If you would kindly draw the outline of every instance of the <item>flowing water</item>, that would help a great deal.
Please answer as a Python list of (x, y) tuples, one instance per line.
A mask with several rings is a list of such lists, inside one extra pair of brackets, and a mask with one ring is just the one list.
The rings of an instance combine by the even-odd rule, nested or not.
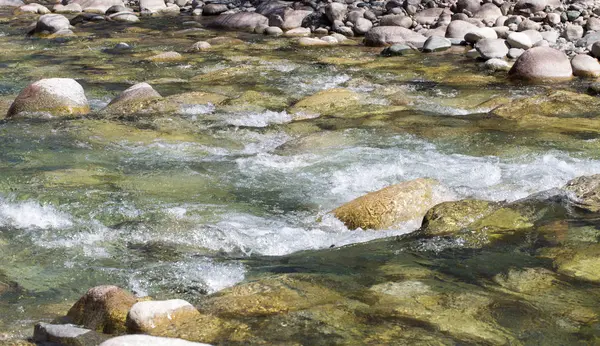
[[(562, 185), (576, 176), (600, 173), (599, 142), (595, 133), (515, 126), (509, 121), (489, 116), (485, 101), (499, 97), (516, 99), (545, 93), (552, 88), (582, 91), (587, 86), (581, 81), (559, 85), (519, 85), (484, 71), (480, 65), (464, 59), (460, 48), (449, 53), (388, 58), (377, 57), (378, 50), (357, 46), (299, 48), (289, 39), (271, 39), (256, 35), (204, 31), (190, 18), (147, 19), (132, 27), (113, 23), (94, 23), (77, 27), (76, 38), (56, 40), (32, 39), (24, 36), (30, 20), (3, 15), (0, 22), (0, 110), (3, 115), (18, 92), (33, 80), (50, 77), (76, 78), (84, 87), (94, 110), (102, 109), (115, 95), (135, 82), (147, 81), (164, 96), (191, 91), (220, 93), (236, 101), (220, 105), (191, 106), (157, 117), (109, 120), (94, 116), (76, 119), (6, 120), (0, 123), (0, 280), (18, 284), (18, 293), (5, 293), (0, 301), (0, 331), (10, 338), (30, 335), (33, 323), (63, 314), (88, 287), (108, 283), (120, 285), (144, 297), (191, 297), (216, 292), (254, 276), (267, 262), (304, 250), (319, 250), (408, 233), (420, 227), (420, 218), (384, 231), (352, 231), (326, 213), (351, 199), (392, 184), (420, 177), (435, 178), (448, 188), (447, 199), (476, 198), (498, 201), (512, 201)], [(307, 95), (339, 86), (359, 92), (365, 109), (359, 117), (333, 116), (294, 122), (288, 106)], [(244, 43), (218, 46), (208, 52), (184, 54), (184, 62), (146, 63), (143, 59), (161, 51), (185, 51), (193, 42), (217, 36), (239, 37)], [(133, 51), (115, 52), (110, 49), (120, 41), (133, 45)], [(399, 96), (402, 106), (389, 113)], [(254, 99), (248, 91), (268, 96)]]

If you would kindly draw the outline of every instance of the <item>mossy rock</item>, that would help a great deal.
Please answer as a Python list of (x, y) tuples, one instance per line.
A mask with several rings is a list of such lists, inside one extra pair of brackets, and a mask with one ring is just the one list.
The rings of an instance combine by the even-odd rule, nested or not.
[(424, 234), (430, 236), (437, 236), (441, 235), (454, 234), (464, 229), (476, 221), (482, 219), (501, 207), (499, 203), (481, 200), (468, 199), (459, 201), (445, 202), (437, 205), (430, 209), (425, 215), (421, 228)]
[(333, 210), (332, 213), (350, 229), (384, 229), (421, 217), (432, 207), (447, 198), (447, 193), (444, 189), (436, 180), (422, 178), (396, 184), (360, 197)]
[(199, 310), (204, 313), (221, 317), (237, 318), (253, 316), (264, 316), (305, 309), (314, 306), (337, 302), (344, 299), (339, 293), (316, 283), (308, 277), (298, 274), (287, 274), (283, 275), (271, 276), (260, 280), (243, 283), (216, 293), (200, 304)]
[(360, 96), (355, 92), (348, 89), (339, 88), (337, 89), (332, 89), (324, 90), (300, 100), (292, 107), (288, 110), (291, 114), (322, 115), (334, 115), (337, 113), (343, 112), (352, 107), (360, 106)]
[(88, 290), (85, 295), (81, 297), (69, 311), (66, 316), (75, 324), (82, 325), (87, 328), (109, 334), (118, 334), (126, 331), (125, 321), (129, 310), (138, 300), (130, 293), (116, 286), (98, 286)]
[(279, 111), (288, 107), (289, 101), (286, 97), (275, 95), (270, 93), (251, 90), (248, 90), (238, 97), (230, 100), (226, 103), (226, 110), (237, 110), (241, 111), (256, 110), (258, 111), (266, 109), (270, 110)]
[(577, 247), (548, 249), (541, 253), (544, 256), (553, 258), (553, 262), (557, 272), (577, 279), (596, 283), (600, 283), (600, 244), (590, 244)]
[(498, 116), (509, 119), (519, 119), (533, 115), (546, 117), (567, 118), (596, 118), (598, 114), (597, 110), (600, 106), (600, 99), (596, 97), (580, 93), (573, 92), (565, 90), (555, 90), (544, 94), (518, 99), (494, 109), (492, 113)]
[(498, 274), (493, 278), (494, 282), (503, 287), (512, 291), (529, 294), (535, 294), (553, 287), (558, 281), (554, 272), (544, 268), (526, 268), (522, 269), (511, 268), (507, 272)]

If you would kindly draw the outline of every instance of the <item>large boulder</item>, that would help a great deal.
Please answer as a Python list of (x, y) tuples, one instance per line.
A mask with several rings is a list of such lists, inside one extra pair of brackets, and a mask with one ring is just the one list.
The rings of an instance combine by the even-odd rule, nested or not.
[(90, 108), (82, 86), (73, 79), (61, 78), (53, 78), (49, 79), (43, 79), (31, 84), (21, 91), (8, 110), (7, 117), (13, 117), (35, 113), (48, 113), (55, 116), (82, 115), (88, 113)]
[(467, 21), (459, 20), (455, 20), (450, 23), (446, 29), (445, 37), (447, 38), (464, 39), (465, 35), (470, 32), (478, 28), (479, 27)]
[(382, 46), (396, 44), (409, 44), (419, 48), (421, 48), (426, 40), (426, 37), (409, 29), (398, 26), (381, 26), (377, 27), (374, 27), (365, 34), (365, 44), (369, 46)]
[(595, 175), (578, 177), (568, 182), (563, 189), (566, 191), (570, 202), (578, 207), (594, 212), (598, 212), (600, 209), (600, 175)]
[(40, 4), (36, 3), (29, 3), (31, 4), (24, 5), (15, 10), (15, 14), (47, 14), (52, 12), (46, 7)]
[(268, 26), (269, 21), (267, 17), (257, 13), (247, 12), (239, 12), (241, 13), (227, 14), (223, 14), (218, 16), (215, 20), (211, 22), (208, 26), (214, 28), (230, 30), (238, 30), (252, 32), (259, 26)]
[(100, 344), (100, 346), (210, 346), (210, 345), (202, 343), (193, 342), (177, 338), (170, 338), (153, 336), (145, 335), (125, 335), (112, 338)]
[(126, 329), (125, 324), (128, 311), (137, 301), (135, 297), (130, 293), (116, 286), (105, 285), (91, 288), (75, 303), (67, 313), (67, 317), (75, 324), (84, 326), (87, 328), (105, 333), (113, 334), (125, 332)]
[(171, 299), (173, 300), (155, 301), (147, 301), (139, 302), (132, 306), (127, 315), (127, 328), (130, 333), (144, 333), (151, 334), (153, 329), (157, 328), (162, 329), (169, 326), (177, 327), (177, 325), (199, 316), (200, 314), (196, 308), (185, 300), (179, 299)]
[(83, 10), (83, 11), (92, 13), (105, 14), (108, 9), (113, 6), (124, 6), (123, 0), (72, 0), (67, 3), (70, 4), (79, 4)]
[(573, 73), (570, 61), (564, 52), (548, 47), (535, 47), (528, 50), (519, 57), (509, 72), (511, 76), (519, 79), (530, 80), (561, 79), (570, 79)]
[(45, 35), (52, 34), (72, 34), (69, 20), (64, 16), (60, 14), (45, 14), (39, 18), (32, 33)]
[(444, 201), (447, 194), (436, 180), (422, 178), (396, 184), (360, 197), (345, 204), (331, 212), (350, 229), (384, 229), (421, 217), (433, 206)]

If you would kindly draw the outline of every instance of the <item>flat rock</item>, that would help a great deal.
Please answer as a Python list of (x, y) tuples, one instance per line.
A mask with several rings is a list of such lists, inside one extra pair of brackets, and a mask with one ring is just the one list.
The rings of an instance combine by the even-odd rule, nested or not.
[(88, 329), (81, 328), (75, 325), (69, 324), (55, 324), (41, 323), (41, 322), (35, 325), (33, 339), (37, 343), (54, 343), (63, 345), (78, 346), (96, 345), (108, 339), (109, 336), (100, 334)]

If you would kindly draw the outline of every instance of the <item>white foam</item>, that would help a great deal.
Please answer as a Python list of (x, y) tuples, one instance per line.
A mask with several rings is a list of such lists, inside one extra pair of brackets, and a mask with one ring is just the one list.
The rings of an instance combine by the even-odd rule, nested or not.
[(59, 211), (49, 205), (43, 205), (35, 201), (15, 202), (10, 202), (5, 199), (0, 198), (0, 226), (9, 227), (13, 227), (19, 229), (28, 229), (32, 228), (45, 229), (58, 229), (71, 227), (73, 223), (68, 214)]
[(231, 114), (227, 114), (225, 119), (226, 123), (236, 126), (255, 127), (266, 127), (272, 124), (281, 124), (288, 123), (292, 121), (292, 117), (285, 111), (277, 112), (268, 110), (264, 112), (247, 112)]
[[(207, 103), (209, 104), (201, 105), (182, 105), (180, 109), (179, 113), (183, 115), (193, 116), (210, 114), (214, 113), (215, 109), (215, 106), (211, 103)], [(192, 119), (195, 120), (195, 118)]]

